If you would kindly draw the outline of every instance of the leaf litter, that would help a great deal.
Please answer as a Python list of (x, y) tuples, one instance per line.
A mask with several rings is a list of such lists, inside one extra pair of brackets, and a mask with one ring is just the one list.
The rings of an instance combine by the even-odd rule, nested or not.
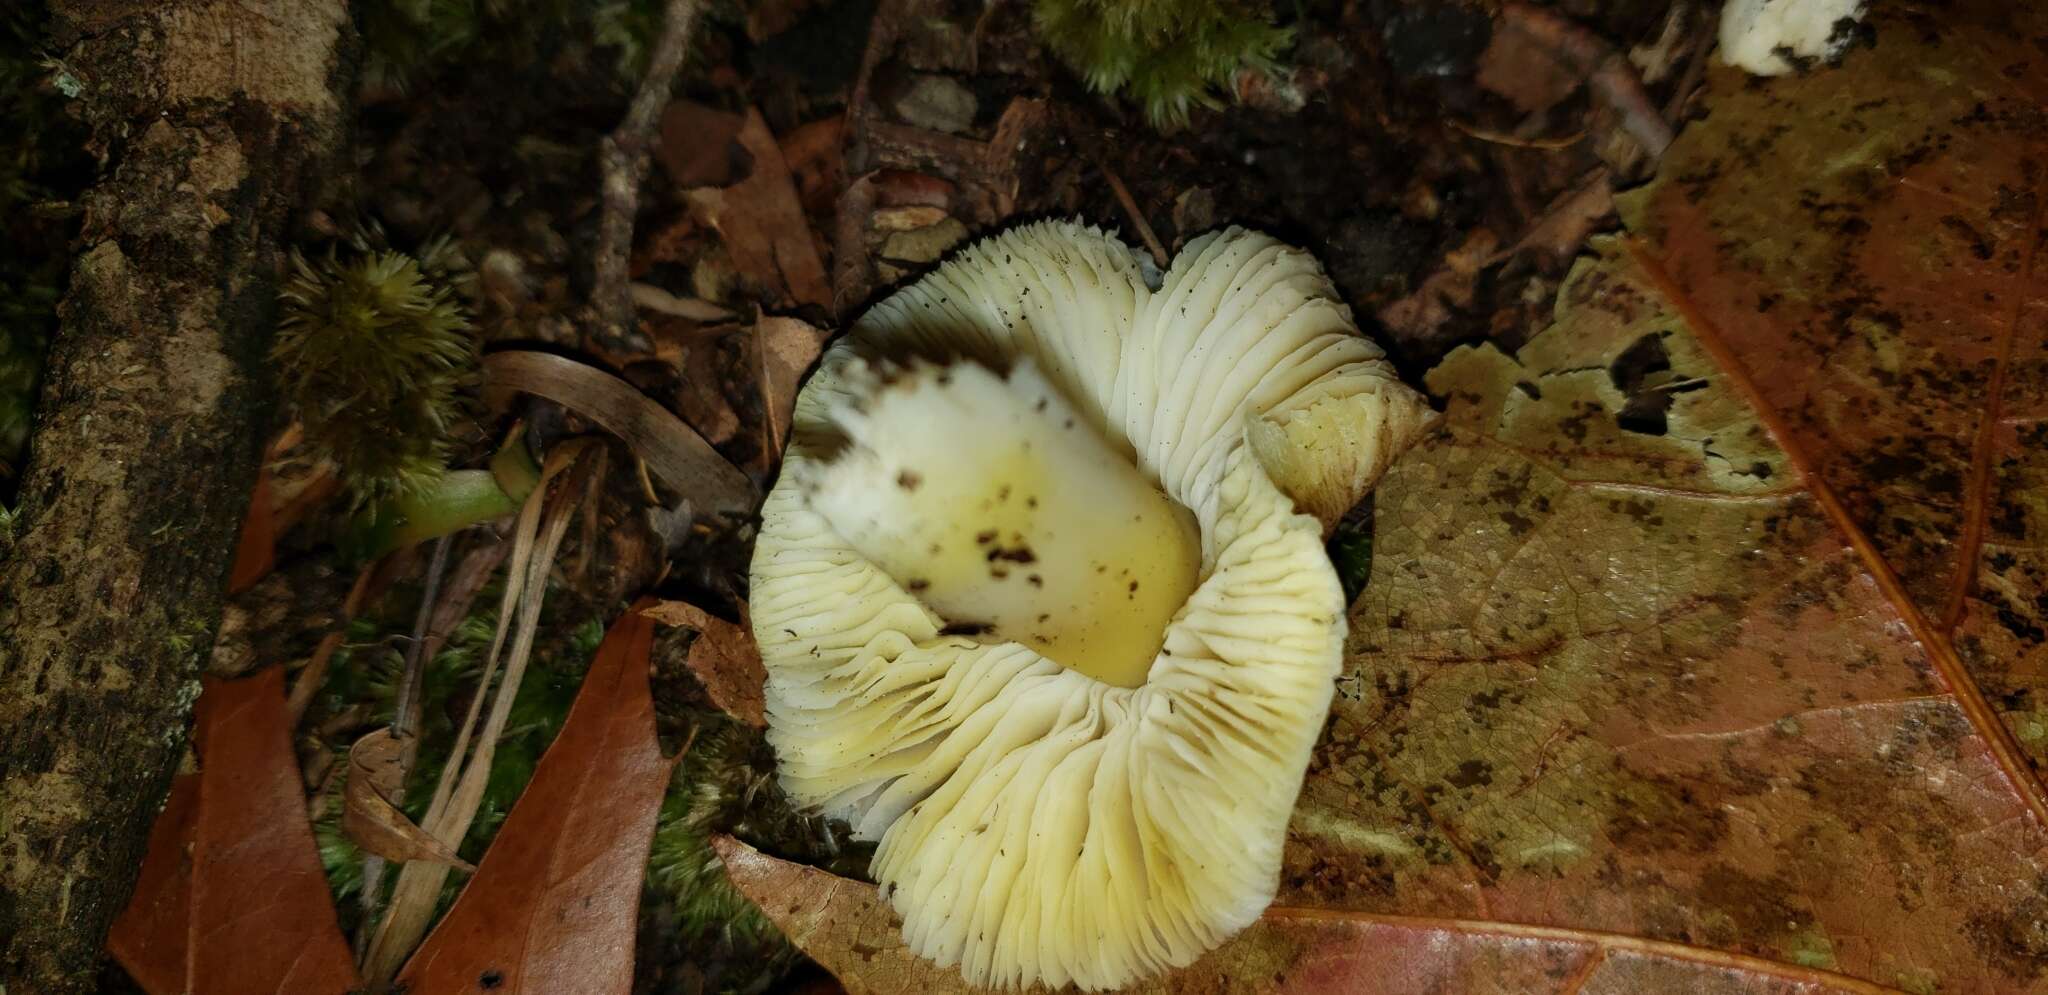
[[(1174, 990), (1678, 990), (2038, 989), (2038, 828), (1967, 698), (1973, 684), (2022, 745), (2048, 738), (2030, 680), (2038, 652), (2042, 470), (2032, 458), (2048, 374), (2040, 297), (2007, 261), (2040, 223), (2036, 178), (2013, 168), (2038, 148), (2039, 69), (2016, 32), (1921, 31), (1920, 49), (1899, 41), (1928, 16), (1911, 7), (1882, 19), (1883, 43), (1840, 68), (1765, 85), (1711, 73), (1708, 117), (1681, 130), (1657, 183), (1619, 207), (1642, 244), (1601, 243), (1566, 279), (1553, 329), (1455, 353), (1429, 376), (1451, 419), (1432, 446), (1405, 461), (1365, 520), (1376, 534), (1339, 703), (1297, 813), (1281, 901), (1264, 923), (1173, 980)], [(1098, 127), (1035, 95), (1016, 96), (964, 137), (874, 117), (858, 89), (893, 42), (878, 24), (852, 108), (805, 124), (770, 99), (736, 113), (700, 106), (708, 150), (664, 163), (697, 202), (636, 257), (633, 290), (660, 363), (689, 366), (677, 406), (703, 435), (688, 458), (771, 474), (792, 392), (824, 336), (791, 318), (719, 327), (757, 292), (769, 306), (848, 307), (927, 260), (926, 249), (874, 266), (893, 236), (988, 229), (1019, 210), (1122, 212), (1175, 243), (1219, 215), (1260, 217), (1231, 183), (1203, 187), (1207, 208), (1183, 213), (1186, 173), (1145, 168), (1151, 141), (1114, 142), (1098, 173), (1131, 178), (1115, 203), (1068, 194), (1091, 167), (1059, 166), (1060, 132)], [(1493, 310), (1532, 268), (1532, 301), (1608, 213), (1610, 181), (1584, 158), (1601, 130), (1570, 127), (1556, 98), (1523, 108), (1521, 125), (1476, 122), (1468, 134), (1576, 137), (1488, 153), (1526, 204), (1516, 220), (1443, 214), (1448, 258), (1400, 346), (1411, 351)], [(859, 883), (719, 845), (771, 916), (784, 899), (815, 900), (839, 926), (809, 930), (786, 907), (777, 918), (851, 989), (899, 991), (907, 978), (943, 991), (950, 973), (893, 961), (894, 926)], [(1940, 104), (1963, 142), (1998, 145), (2003, 166), (1943, 153), (1898, 95), (1881, 98), (1899, 123), (1857, 136), (1859, 76), (1879, 53), (1901, 96), (1945, 73), (1995, 82), (1985, 107)], [(1909, 339), (1924, 315), (1885, 296), (1899, 286), (1941, 286), (1950, 273), (1896, 281), (1900, 269), (1957, 258), (1978, 268), (1948, 298), (1991, 336), (1949, 374)], [(719, 707), (747, 722), (758, 682), (730, 624), (698, 611), (688, 664)], [(1858, 433), (1896, 426), (1962, 476), (1959, 498), (1940, 471), (1882, 483)], [(1885, 568), (1965, 665), (1945, 668), (1916, 646)], [(1874, 358), (1836, 368), (1817, 333), (1846, 307)], [(1436, 219), (1449, 170), (1420, 157), (1403, 215)], [(1796, 187), (1822, 236), (1777, 257), (1784, 191)], [(502, 267), (493, 279), (518, 291), (522, 332), (562, 289)], [(1809, 402), (1869, 369), (1900, 380), (1857, 395), (1856, 419)], [(830, 285), (811, 216), (843, 182)], [(1623, 129), (1654, 136), (1637, 98), (1595, 79), (1607, 105), (1629, 98)], [(1415, 289), (1393, 273), (1352, 298), (1378, 308)], [(1915, 214), (1870, 179), (1898, 174), (1927, 195)], [(1564, 75), (1562, 93), (1616, 58), (1604, 48)], [(1869, 535), (1876, 561), (1841, 550), (1843, 521)], [(894, 14), (909, 47), (942, 22)], [(1834, 135), (1774, 123), (1816, 107)], [(688, 290), (647, 268), (696, 262)], [(1856, 237), (1875, 251), (1843, 264), (1830, 246)], [(1979, 386), (1999, 400), (1983, 415), (1953, 385)], [(1678, 48), (1665, 72), (1695, 74), (1704, 57)], [(1933, 243), (1868, 236), (1878, 231), (1939, 229)], [(1343, 71), (1311, 67), (1295, 83), (1330, 87)], [(1739, 385), (1745, 373), (1766, 399), (1760, 419)], [(1851, 168), (1801, 173), (1823, 151)], [(1824, 510), (1815, 479), (1842, 498), (1839, 516)], [(752, 380), (761, 420), (731, 383)], [(837, 181), (841, 135), (855, 154)], [(638, 903), (621, 884), (606, 908)]]

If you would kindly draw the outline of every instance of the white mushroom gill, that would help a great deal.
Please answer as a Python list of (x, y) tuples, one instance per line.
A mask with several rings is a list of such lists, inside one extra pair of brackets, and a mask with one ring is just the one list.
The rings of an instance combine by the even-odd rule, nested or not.
[[(1345, 605), (1322, 536), (1434, 418), (1355, 326), (1313, 258), (1264, 236), (1234, 229), (1192, 241), (1153, 292), (1128, 247), (1091, 227), (1041, 222), (983, 241), (875, 307), (829, 353), (799, 397), (783, 476), (767, 500), (752, 573), (753, 624), (768, 668), (769, 734), (786, 788), (880, 842), (872, 865), (913, 949), (982, 985), (1065, 984), (1107, 989), (1193, 960), (1259, 916), (1274, 894), (1286, 824), (1340, 664)], [(1093, 568), (1127, 566), (1147, 598), (1118, 601)], [(1022, 566), (1016, 550), (1027, 547), (1043, 588), (990, 565)], [(1052, 441), (1070, 417), (1088, 432)]]

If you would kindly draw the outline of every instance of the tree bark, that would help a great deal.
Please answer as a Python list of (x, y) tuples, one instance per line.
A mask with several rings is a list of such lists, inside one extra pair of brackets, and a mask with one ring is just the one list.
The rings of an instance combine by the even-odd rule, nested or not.
[(85, 202), (84, 223), (47, 375), (12, 539), (0, 537), (0, 990), (10, 995), (91, 991), (106, 929), (127, 900), (152, 822), (179, 758), (218, 619), (238, 521), (247, 501), (270, 404), (264, 362), (273, 328), (281, 235), (312, 178), (324, 169), (341, 127), (342, 103), (335, 94), (349, 38), (344, 0), (53, 0), (54, 39), (105, 168)]

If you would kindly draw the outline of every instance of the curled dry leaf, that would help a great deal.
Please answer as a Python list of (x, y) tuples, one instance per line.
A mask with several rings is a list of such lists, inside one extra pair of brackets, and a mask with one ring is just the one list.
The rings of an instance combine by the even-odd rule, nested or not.
[(155, 827), (135, 893), (109, 935), (108, 950), (151, 995), (203, 992), (216, 995), (341, 995), (361, 985), (334, 911), (307, 817), (303, 786), (291, 747), (281, 668), (274, 667), (236, 682), (208, 680), (194, 710), (199, 774), (182, 776)]
[(426, 860), (473, 872), (474, 867), (459, 857), (453, 850), (414, 823), (392, 801), (403, 784), (406, 744), (383, 728), (362, 737), (350, 748), (348, 776), (345, 785), (342, 825), (346, 835), (365, 851), (395, 861)]
[(632, 987), (634, 941), (641, 888), (658, 811), (673, 765), (657, 744), (648, 672), (654, 620), (630, 611), (615, 622), (600, 647), (563, 725), (458, 901), (400, 973), (398, 982), (421, 994), (477, 991), (480, 978), (496, 977), (495, 988), (507, 992), (625, 995)]
[(654, 153), (674, 183), (680, 187), (723, 186), (733, 181), (736, 160), (731, 146), (744, 123), (741, 115), (686, 100), (672, 101), (664, 110), (659, 121), (659, 140)]
[(737, 625), (721, 620), (684, 601), (662, 601), (640, 609), (642, 614), (668, 625), (689, 627), (699, 633), (689, 650), (686, 665), (705, 688), (713, 704), (726, 713), (756, 729), (766, 726), (764, 692), (766, 670), (745, 618)]
[(721, 234), (736, 269), (746, 278), (775, 294), (782, 303), (830, 307), (831, 293), (817, 246), (802, 210), (798, 192), (781, 151), (760, 112), (749, 109), (736, 138), (753, 163), (747, 178), (724, 188), (696, 188), (687, 193), (694, 214)]
[[(1582, 995), (1657, 992), (1711, 992), (1733, 995), (1880, 993), (1887, 989), (1823, 971), (1631, 937), (1497, 922), (1274, 908), (1255, 924), (1192, 965), (1125, 989), (1150, 995), (1253, 992), (1293, 995), (1410, 995), (1417, 992), (1456, 992), (1462, 995)], [(839, 979), (851, 995), (977, 993), (957, 973), (910, 954), (899, 936), (900, 923), (873, 885), (771, 857), (723, 835), (712, 843), (733, 882), (806, 952)]]
[(646, 461), (652, 472), (701, 512), (738, 513), (751, 510), (757, 499), (751, 482), (678, 417), (615, 376), (590, 366), (554, 354), (525, 350), (508, 350), (488, 354), (483, 362), (490, 388), (532, 393), (562, 404), (616, 434)]
[(1380, 321), (1398, 340), (1426, 340), (1450, 319), (1454, 310), (1469, 306), (1474, 298), (1478, 276), (1485, 267), (1499, 260), (1502, 254), (1496, 252), (1500, 240), (1490, 229), (1475, 228), (1460, 246), (1446, 255), (1442, 267), (1426, 278), (1414, 292), (1383, 307), (1376, 313)]

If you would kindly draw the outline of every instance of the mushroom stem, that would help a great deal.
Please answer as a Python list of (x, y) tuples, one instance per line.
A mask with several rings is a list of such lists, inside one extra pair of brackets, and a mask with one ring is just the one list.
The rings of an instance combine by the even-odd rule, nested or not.
[(1022, 361), (1005, 377), (966, 362), (945, 366), (922, 364), (884, 374), (852, 369), (853, 396), (834, 403), (830, 415), (849, 443), (833, 459), (811, 471), (804, 482), (810, 503), (852, 547), (945, 620), (948, 633), (1022, 643), (1070, 669), (1118, 687), (1144, 684), (1168, 624), (1195, 587), (1202, 564), (1195, 518), (1101, 436), (1031, 364)]

